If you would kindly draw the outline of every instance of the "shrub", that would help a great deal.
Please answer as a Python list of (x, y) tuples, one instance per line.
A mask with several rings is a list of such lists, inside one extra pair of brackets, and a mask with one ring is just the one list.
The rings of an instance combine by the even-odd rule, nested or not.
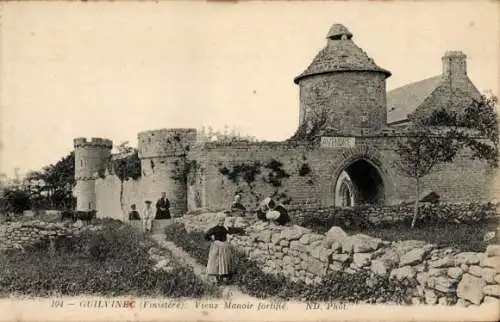
[(12, 211), (16, 214), (20, 214), (24, 211), (30, 209), (31, 205), (30, 197), (28, 193), (22, 190), (11, 189), (4, 190), (0, 199), (0, 207), (2, 211), (7, 213)]
[[(321, 285), (308, 285), (303, 282), (293, 282), (284, 276), (265, 273), (259, 268), (255, 262), (250, 260), (242, 253), (237, 251), (235, 258), (235, 271), (234, 282), (241, 287), (242, 291), (252, 296), (262, 298), (275, 297), (285, 299), (297, 299), (315, 301), (321, 301), (338, 300), (354, 302), (359, 301), (366, 301), (372, 303), (376, 301), (393, 301), (399, 303), (407, 303), (415, 286), (414, 282), (391, 280), (387, 278), (370, 275), (368, 271), (357, 274), (349, 274), (342, 272), (334, 272), (325, 277)], [(204, 240), (202, 232), (187, 232), (183, 224), (176, 223), (166, 228), (167, 238), (186, 251), (201, 264), (207, 264), (210, 243)]]
[(214, 289), (202, 283), (191, 270), (174, 263), (172, 272), (152, 270), (153, 264), (147, 252), (153, 242), (145, 238), (130, 227), (109, 219), (102, 232), (88, 231), (79, 236), (58, 238), (55, 242), (55, 248), (51, 251), (47, 239), (28, 249), (23, 253), (16, 250), (0, 253), (0, 288), (3, 296), (14, 293), (39, 296), (64, 295), (75, 295), (79, 294), (113, 296), (125, 295), (179, 297), (198, 297), (215, 293)]

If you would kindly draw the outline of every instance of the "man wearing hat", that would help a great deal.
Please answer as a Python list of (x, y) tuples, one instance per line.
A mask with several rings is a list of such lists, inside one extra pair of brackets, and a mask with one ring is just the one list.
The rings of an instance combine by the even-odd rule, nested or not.
[(151, 232), (152, 225), (152, 221), (154, 217), (153, 210), (151, 206), (151, 202), (150, 200), (146, 200), (145, 203), (145, 208), (143, 212), (143, 225), (145, 232)]

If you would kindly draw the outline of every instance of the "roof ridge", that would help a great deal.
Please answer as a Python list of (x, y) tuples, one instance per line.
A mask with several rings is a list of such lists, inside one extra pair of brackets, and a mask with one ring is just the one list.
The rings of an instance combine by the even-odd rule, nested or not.
[(416, 81), (405, 84), (387, 91), (387, 93), (390, 93), (397, 90), (411, 86), (417, 84), (423, 83), (432, 80), (436, 79), (434, 80), (442, 79), (442, 75), (434, 75), (436, 76), (429, 77)]

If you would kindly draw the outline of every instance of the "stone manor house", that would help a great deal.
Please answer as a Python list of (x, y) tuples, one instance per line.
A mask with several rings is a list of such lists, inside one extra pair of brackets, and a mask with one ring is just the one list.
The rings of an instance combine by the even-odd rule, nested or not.
[[(403, 135), (401, 130), (411, 122), (411, 115), (425, 114), (434, 108), (442, 107), (460, 110), (464, 98), (477, 98), (481, 95), (467, 75), (466, 55), (458, 51), (445, 52), (442, 58), (442, 71), (438, 75), (386, 92), (386, 80), (392, 73), (380, 67), (353, 41), (353, 35), (344, 25), (334, 24), (328, 32), (325, 46), (302, 73), (293, 80), (300, 90), (299, 126), (308, 129), (317, 117), (323, 117), (327, 131), (315, 145), (292, 140), (280, 142), (200, 142), (195, 129), (161, 129), (138, 133), (138, 154), (141, 166), (141, 178), (121, 182), (108, 166), (110, 161), (118, 156), (111, 156), (112, 141), (99, 138), (88, 140), (79, 137), (74, 140), (77, 211), (97, 210), (98, 216), (119, 217), (135, 203), (141, 209), (146, 199), (155, 201), (164, 190), (171, 202), (171, 212), (175, 217), (196, 208), (227, 209), (237, 191), (241, 191), (243, 204), (254, 202), (244, 182), (234, 183), (222, 170), (250, 162), (268, 164), (272, 160), (282, 165), (282, 170), (288, 175), (283, 180), (283, 189), (293, 204), (304, 206), (351, 206), (364, 203), (391, 205), (414, 200), (415, 188), (413, 180), (401, 175), (394, 166), (397, 156), (394, 150), (396, 140)], [(432, 192), (439, 195), (441, 202), (493, 201), (496, 194), (493, 188), (494, 172), (485, 162), (471, 159), (462, 154), (453, 164), (440, 167), (422, 181), (423, 197)], [(254, 184), (254, 190), (263, 195), (270, 193), (273, 188), (261, 182)], [(105, 170), (105, 176), (96, 174)]]

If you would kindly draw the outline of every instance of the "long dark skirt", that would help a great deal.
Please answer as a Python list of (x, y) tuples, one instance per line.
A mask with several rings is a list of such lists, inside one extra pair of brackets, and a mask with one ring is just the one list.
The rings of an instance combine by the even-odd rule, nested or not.
[(169, 210), (163, 211), (158, 210), (156, 213), (155, 219), (171, 219), (170, 211)]
[(223, 275), (231, 275), (233, 267), (233, 252), (230, 244), (227, 241), (225, 242), (215, 240), (212, 244), (209, 251), (209, 256), (207, 266), (207, 275), (214, 275), (218, 276)]

